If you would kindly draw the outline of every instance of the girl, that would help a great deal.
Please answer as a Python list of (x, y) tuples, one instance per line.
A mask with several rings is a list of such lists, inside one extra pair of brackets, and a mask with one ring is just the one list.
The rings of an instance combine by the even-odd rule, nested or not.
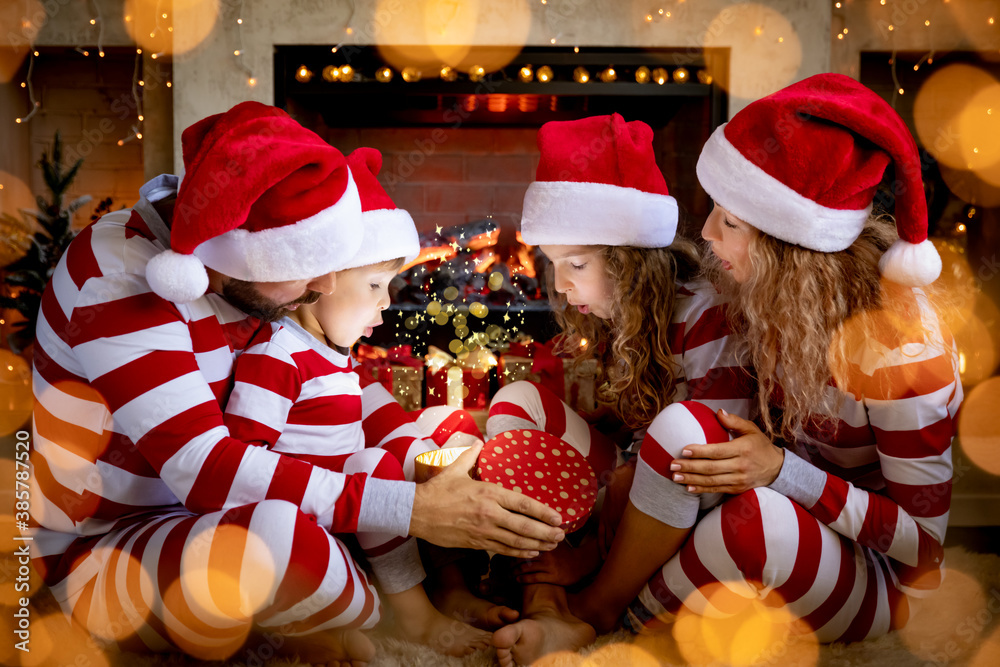
[[(673, 401), (695, 398), (743, 415), (748, 406), (747, 378), (730, 345), (724, 306), (716, 290), (707, 282), (690, 282), (698, 270), (698, 251), (691, 242), (676, 237), (677, 207), (654, 160), (651, 129), (641, 121), (628, 123), (618, 114), (545, 124), (537, 135), (541, 156), (536, 179), (525, 195), (522, 231), (525, 242), (537, 245), (552, 260), (555, 310), (563, 332), (562, 347), (599, 360), (600, 400), (628, 431), (655, 432), (654, 418)], [(655, 492), (661, 478), (646, 471), (647, 464), (635, 461), (634, 444), (622, 451), (554, 395), (539, 386), (524, 382), (507, 385), (494, 397), (487, 426), (488, 436), (516, 428), (542, 429), (562, 438), (588, 459), (606, 490), (598, 537), (582, 555), (560, 547), (561, 555), (520, 564), (516, 569), (525, 587), (523, 620), (493, 633), (501, 664), (526, 663), (553, 649), (578, 647), (594, 639), (594, 628), (571, 614), (561, 585), (574, 583), (599, 565), (598, 548), (606, 549), (633, 486), (633, 500), (648, 511), (677, 512), (679, 523), (693, 522), (700, 500), (678, 488), (667, 495)]]

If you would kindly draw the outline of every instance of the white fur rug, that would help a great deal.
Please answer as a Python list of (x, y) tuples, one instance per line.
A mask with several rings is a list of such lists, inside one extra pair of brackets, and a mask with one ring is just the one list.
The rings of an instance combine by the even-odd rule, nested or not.
[[(622, 631), (599, 637), (595, 643), (578, 652), (553, 654), (535, 663), (540, 667), (669, 667), (691, 665), (733, 666), (758, 665), (821, 667), (939, 667), (945, 665), (966, 665), (970, 667), (994, 667), (1000, 664), (1000, 555), (970, 553), (960, 547), (945, 549), (947, 572), (943, 587), (924, 601), (905, 629), (874, 640), (847, 645), (837, 644), (820, 646), (801, 640), (774, 643), (764, 659), (747, 648), (763, 646), (770, 631), (768, 624), (752, 618), (735, 625), (708, 627), (693, 617), (674, 624), (672, 633), (657, 637), (633, 636)], [(384, 637), (375, 637), (379, 652), (371, 667), (485, 667), (497, 664), (494, 651), (481, 651), (462, 659), (443, 656), (424, 647)], [(100, 667), (183, 667), (202, 663), (179, 655), (157, 656), (118, 654), (96, 661)], [(281, 659), (253, 660), (249, 663), (233, 661), (225, 664), (252, 667), (305, 667), (305, 664)], [(38, 661), (28, 658), (22, 665), (79, 664), (72, 660), (65, 662)], [(60, 644), (73, 643), (73, 637), (60, 637)], [(2, 664), (19, 664), (3, 659)], [(80, 658), (80, 646), (73, 652)]]

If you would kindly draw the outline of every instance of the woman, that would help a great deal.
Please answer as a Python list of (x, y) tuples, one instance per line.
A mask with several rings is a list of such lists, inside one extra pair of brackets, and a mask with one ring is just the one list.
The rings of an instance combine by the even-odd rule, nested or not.
[[(735, 495), (701, 520), (675, 556), (671, 545), (657, 546), (677, 529), (639, 516), (634, 506), (627, 509), (608, 560), (594, 584), (573, 601), (573, 613), (603, 629), (613, 625), (623, 597), (637, 593), (625, 619), (632, 628), (672, 621), (682, 606), (700, 615), (727, 616), (729, 596), (707, 598), (697, 592), (725, 580), (729, 595), (783, 605), (822, 642), (877, 637), (906, 623), (914, 600), (940, 583), (952, 474), (950, 445), (962, 392), (954, 343), (935, 313), (930, 296), (918, 287), (932, 283), (940, 272), (940, 259), (927, 238), (927, 218), (916, 146), (899, 116), (874, 93), (844, 75), (817, 75), (749, 105), (711, 137), (698, 162), (698, 178), (717, 204), (702, 232), (716, 256), (708, 273), (730, 299), (729, 320), (743, 338), (758, 381), (756, 397), (760, 425), (720, 413), (719, 421), (740, 436), (728, 443), (684, 446), (664, 473), (692, 494), (728, 492)], [(874, 195), (890, 160), (895, 165), (896, 227), (870, 212)], [(618, 576), (623, 590), (615, 597), (598, 588), (604, 577)]]
[[(654, 158), (651, 129), (642, 122), (627, 122), (618, 114), (546, 124), (539, 130), (540, 161), (536, 179), (525, 195), (522, 235), (526, 242), (540, 247), (553, 263), (553, 302), (563, 334), (562, 348), (598, 360), (599, 397), (607, 412), (635, 434), (623, 452), (557, 397), (540, 386), (519, 381), (504, 388), (494, 397), (487, 426), (489, 436), (514, 428), (542, 429), (562, 438), (588, 459), (602, 485), (607, 487), (598, 536), (586, 538), (578, 550), (559, 547), (560, 555), (523, 562), (515, 570), (525, 584), (523, 619), (493, 633), (501, 663), (528, 662), (551, 649), (588, 643), (594, 636), (594, 629), (570, 614), (562, 586), (576, 582), (600, 565), (599, 546), (605, 553), (633, 486), (637, 504), (659, 517), (672, 516), (692, 525), (701, 503), (717, 502), (718, 496), (698, 499), (636, 461), (634, 450), (648, 426), (653, 437), (668, 439), (649, 424), (674, 400), (695, 399), (745, 415), (749, 405), (746, 376), (730, 345), (724, 306), (717, 291), (706, 281), (692, 282), (700, 264), (695, 244), (676, 236), (677, 209)], [(710, 441), (703, 434), (684, 443)]]

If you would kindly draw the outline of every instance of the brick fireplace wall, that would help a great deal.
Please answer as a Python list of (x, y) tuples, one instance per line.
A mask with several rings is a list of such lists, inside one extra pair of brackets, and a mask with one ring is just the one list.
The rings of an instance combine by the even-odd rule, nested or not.
[[(438, 128), (426, 127), (380, 128), (329, 128), (319, 115), (293, 110), (297, 118), (345, 154), (360, 146), (377, 147), (383, 154), (383, 166), (379, 178), (397, 205), (411, 213), (419, 230), (426, 231), (492, 217), (505, 232), (512, 234), (519, 226), (523, 197), (528, 184), (533, 180), (538, 162), (537, 128), (507, 127)], [(697, 185), (695, 166), (700, 149), (709, 136), (708, 122), (699, 106), (683, 107), (667, 125), (656, 130), (654, 142), (658, 163), (665, 176), (671, 193), (678, 201), (682, 211), (682, 230), (694, 235), (707, 213), (707, 198)]]

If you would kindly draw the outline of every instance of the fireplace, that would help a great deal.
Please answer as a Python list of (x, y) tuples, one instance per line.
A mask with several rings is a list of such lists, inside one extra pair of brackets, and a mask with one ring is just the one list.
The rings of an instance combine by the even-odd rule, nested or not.
[(725, 119), (728, 50), (525, 47), (504, 67), (486, 74), (472, 65), (450, 68), (440, 63), (400, 68), (391, 64), (376, 47), (289, 46), (276, 48), (276, 103), (346, 154), (360, 146), (377, 147), (384, 156), (379, 179), (397, 204), (412, 213), (424, 245), (421, 257), (394, 281), (394, 305), (372, 338), (378, 344), (410, 343), (421, 355), (430, 344), (457, 354), (481, 346), (494, 346), (519, 337), (546, 341), (554, 332), (546, 291), (543, 257), (520, 242), (518, 231), (523, 196), (537, 165), (536, 132), (543, 122), (618, 112), (628, 120), (643, 120), (653, 127), (657, 160), (682, 211), (681, 232), (706, 216), (709, 202), (698, 187), (692, 164), (713, 129)]

